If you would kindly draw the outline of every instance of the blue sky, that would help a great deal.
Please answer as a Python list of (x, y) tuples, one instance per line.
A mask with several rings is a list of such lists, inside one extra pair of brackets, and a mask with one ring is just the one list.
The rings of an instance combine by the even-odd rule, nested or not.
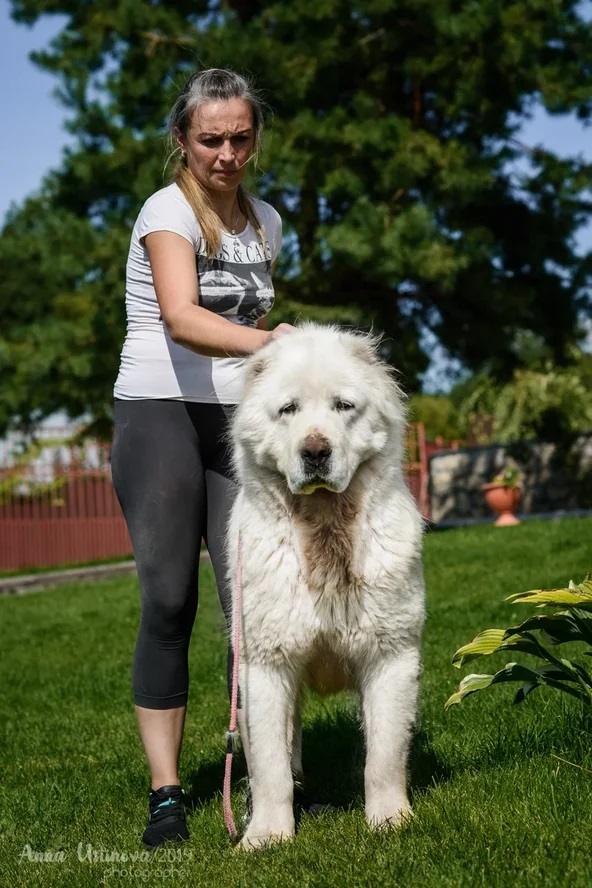
[(61, 151), (69, 135), (63, 130), (64, 110), (52, 95), (55, 84), (54, 78), (36, 68), (27, 58), (32, 50), (44, 48), (59, 29), (58, 19), (49, 15), (46, 21), (31, 29), (23, 25), (17, 25), (9, 18), (9, 0), (0, 0), (0, 107), (0, 118), (3, 122), (4, 137), (0, 142), (0, 221), (12, 202), (19, 202), (26, 196), (36, 190), (45, 172), (59, 164)]

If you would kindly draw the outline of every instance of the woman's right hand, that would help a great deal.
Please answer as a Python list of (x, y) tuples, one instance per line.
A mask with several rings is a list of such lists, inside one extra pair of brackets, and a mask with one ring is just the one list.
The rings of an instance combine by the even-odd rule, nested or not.
[(285, 323), (281, 323), (271, 331), (269, 337), (267, 341), (270, 342), (278, 339), (288, 334), (292, 333), (296, 331), (295, 327), (289, 324)]

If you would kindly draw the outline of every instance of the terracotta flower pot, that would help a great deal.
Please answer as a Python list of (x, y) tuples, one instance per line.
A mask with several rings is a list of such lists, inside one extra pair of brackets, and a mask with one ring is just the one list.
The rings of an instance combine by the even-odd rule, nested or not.
[(513, 486), (507, 486), (499, 482), (492, 482), (481, 486), (487, 503), (494, 513), (498, 516), (495, 522), (495, 526), (511, 526), (521, 523), (514, 513), (520, 503), (521, 495), (521, 491), (519, 487)]

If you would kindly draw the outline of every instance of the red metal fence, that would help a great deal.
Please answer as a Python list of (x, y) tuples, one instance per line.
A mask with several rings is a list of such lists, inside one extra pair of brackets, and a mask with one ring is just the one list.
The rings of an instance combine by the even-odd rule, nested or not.
[(71, 430), (49, 429), (36, 430), (33, 443), (15, 440), (6, 442), (0, 456), (0, 570), (26, 569), (98, 561), (131, 554), (131, 541), (111, 481), (109, 463), (109, 446), (90, 440), (74, 444)]
[[(111, 480), (109, 460), (110, 446), (89, 439), (76, 444), (72, 437), (72, 430), (45, 428), (36, 431), (32, 440), (13, 439), (0, 445), (0, 571), (5, 571), (71, 565), (132, 555), (131, 544)], [(407, 444), (406, 476), (409, 486), (424, 515), (428, 515), (428, 480), (427, 453), (423, 425), (410, 426)]]
[(425, 518), (429, 518), (429, 494), (428, 489), (429, 473), (428, 468), (427, 445), (423, 423), (409, 424), (406, 445), (406, 453), (405, 472), (407, 484)]

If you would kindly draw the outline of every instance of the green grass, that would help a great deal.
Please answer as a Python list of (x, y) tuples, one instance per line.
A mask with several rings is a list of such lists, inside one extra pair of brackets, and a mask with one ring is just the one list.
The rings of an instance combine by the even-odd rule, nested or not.
[[(89, 584), (70, 585), (38, 595), (0, 600), (0, 760), (3, 776), (0, 798), (0, 885), (63, 886), (113, 885), (238, 886), (416, 886), (420, 888), (521, 886), (587, 888), (592, 883), (589, 846), (592, 817), (592, 728), (577, 703), (545, 689), (536, 691), (520, 708), (510, 706), (514, 687), (501, 687), (473, 697), (445, 715), (443, 705), (462, 675), (449, 664), (454, 651), (483, 628), (508, 625), (526, 614), (526, 608), (501, 601), (510, 593), (581, 579), (590, 566), (591, 519), (566, 519), (559, 522), (529, 522), (508, 530), (482, 526), (427, 535), (425, 545), (428, 617), (424, 641), (421, 716), (411, 762), (411, 790), (416, 817), (404, 830), (374, 834), (365, 825), (362, 803), (363, 750), (355, 701), (345, 694), (325, 701), (307, 697), (304, 713), (305, 766), (314, 798), (336, 804), (338, 812), (315, 819), (305, 816), (294, 842), (253, 855), (233, 853), (223, 822), (220, 800), (228, 708), (225, 693), (225, 656), (220, 614), (209, 568), (203, 569), (200, 608), (192, 641), (190, 698), (181, 775), (197, 801), (189, 822), (192, 839), (168, 860), (166, 854), (129, 862), (104, 860), (106, 854), (139, 854), (146, 809), (147, 774), (133, 715), (129, 675), (138, 611), (136, 581), (128, 578)], [(35, 851), (62, 851), (63, 861), (30, 862), (23, 851), (28, 844)], [(241, 810), (241, 768), (236, 768), (235, 814)], [(101, 860), (88, 860), (88, 845)]]

